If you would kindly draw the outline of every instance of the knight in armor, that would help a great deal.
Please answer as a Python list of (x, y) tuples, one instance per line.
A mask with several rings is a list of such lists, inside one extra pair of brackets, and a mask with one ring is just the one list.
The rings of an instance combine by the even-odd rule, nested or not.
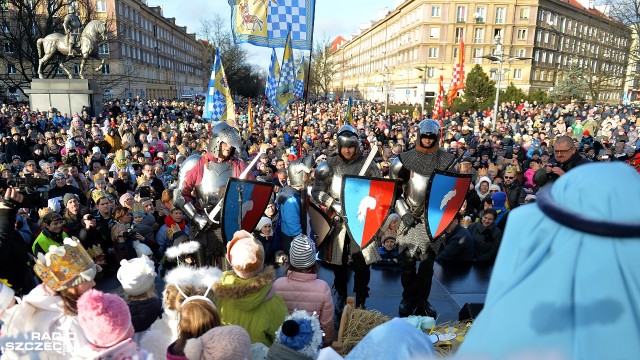
[(289, 256), (289, 251), (292, 240), (298, 235), (303, 234), (307, 235), (306, 222), (306, 207), (308, 203), (307, 184), (311, 170), (313, 161), (313, 155), (306, 158), (292, 161), (289, 165), (288, 170), (288, 184), (278, 194), (276, 201), (279, 211), (279, 240), (286, 255)]
[[(401, 265), (401, 282), (403, 287), (402, 300), (399, 307), (399, 315), (405, 317), (413, 314), (418, 315), (436, 317), (436, 311), (428, 302), (432, 281), (434, 260), (439, 251), (444, 247), (445, 240), (443, 235), (430, 242), (426, 232), (425, 219), (425, 201), (427, 197), (426, 190), (429, 179), (435, 169), (446, 170), (455, 162), (455, 156), (439, 148), (439, 123), (434, 120), (428, 119), (419, 122), (418, 137), (415, 148), (402, 153), (391, 164), (390, 172), (391, 178), (399, 179), (400, 195), (396, 201), (395, 210), (401, 218), (403, 225), (400, 230), (397, 238), (400, 249), (403, 253)], [(420, 261), (419, 266), (416, 273), (416, 261)]]
[[(341, 214), (341, 198), (342, 176), (347, 175), (358, 175), (366, 162), (366, 158), (360, 152), (360, 143), (356, 130), (350, 125), (344, 125), (338, 131), (337, 136), (338, 154), (319, 164), (315, 171), (315, 180), (312, 192), (313, 201), (326, 207), (330, 218), (335, 220), (334, 230), (329, 241), (320, 248), (319, 256), (321, 260), (331, 264), (334, 272), (334, 288), (337, 294), (336, 312), (340, 314), (346, 303), (348, 276), (348, 265), (352, 264), (354, 271), (354, 290), (356, 297), (356, 307), (364, 308), (369, 289), (370, 271), (369, 264), (375, 261), (376, 257), (372, 252), (377, 252), (376, 246), (369, 246), (363, 252), (349, 235)], [(373, 162), (368, 165), (365, 176), (374, 177), (382, 177), (379, 169)]]
[(202, 155), (192, 155), (183, 162), (179, 177), (179, 186), (174, 192), (174, 205), (182, 210), (191, 219), (189, 239), (198, 241), (201, 245), (199, 252), (199, 264), (205, 266), (223, 266), (225, 251), (225, 245), (222, 238), (219, 212), (213, 220), (208, 215), (224, 197), (224, 192), (228, 179), (232, 177), (239, 177), (246, 167), (245, 162), (235, 156), (243, 143), (236, 129), (224, 122), (220, 122), (213, 127), (206, 154)]

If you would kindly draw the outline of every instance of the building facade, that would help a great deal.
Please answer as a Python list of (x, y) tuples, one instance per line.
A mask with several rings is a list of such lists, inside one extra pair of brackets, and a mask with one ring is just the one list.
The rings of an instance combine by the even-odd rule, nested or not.
[[(332, 86), (335, 95), (365, 100), (420, 104), (423, 98), (430, 99), (436, 95), (439, 76), (443, 75), (445, 92), (449, 86), (454, 66), (458, 61), (459, 41), (465, 42), (464, 61), (466, 74), (478, 63), (495, 81), (500, 77), (502, 90), (512, 83), (526, 92), (537, 89), (549, 91), (566, 76), (568, 69), (579, 68), (595, 74), (607, 73), (607, 80), (600, 83), (599, 100), (615, 100), (620, 98), (623, 90), (630, 40), (630, 30), (605, 16), (599, 11), (572, 0), (487, 0), (442, 2), (427, 0), (406, 0), (396, 8), (383, 14), (379, 19), (361, 27), (359, 32), (333, 52), (332, 57), (336, 72)], [(499, 64), (482, 57), (495, 54), (497, 37), (502, 44), (502, 74), (498, 74)], [(514, 60), (518, 56), (529, 60)]]
[[(192, 33), (188, 33), (187, 28), (176, 24), (175, 18), (165, 18), (161, 6), (149, 6), (145, 0), (85, 0), (75, 2), (79, 17), (84, 21), (87, 17), (106, 21), (110, 30), (110, 42), (99, 47), (99, 57), (107, 60), (100, 74), (91, 69), (97, 67), (97, 60), (90, 61), (85, 68), (85, 78), (97, 81), (104, 93), (104, 99), (141, 97), (146, 98), (168, 98), (187, 97), (203, 93), (205, 84), (208, 79), (206, 66), (203, 55), (209, 48)], [(6, 70), (2, 76), (17, 76), (15, 64), (2, 60), (1, 68)], [(73, 74), (78, 76), (80, 59), (72, 59), (64, 65)], [(36, 12), (42, 13), (42, 21), (47, 21), (47, 10), (43, 1), (41, 6), (36, 7)], [(11, 21), (5, 21), (2, 31), (16, 31)], [(65, 7), (55, 12), (55, 17), (63, 18), (68, 12)], [(11, 5), (5, 4), (0, 9), (9, 13), (13, 11)], [(58, 69), (54, 77), (66, 77), (62, 70)], [(5, 89), (14, 98), (16, 89)], [(9, 51), (5, 43), (2, 51)], [(89, 9), (82, 7), (88, 3)], [(49, 35), (41, 34), (37, 37)]]

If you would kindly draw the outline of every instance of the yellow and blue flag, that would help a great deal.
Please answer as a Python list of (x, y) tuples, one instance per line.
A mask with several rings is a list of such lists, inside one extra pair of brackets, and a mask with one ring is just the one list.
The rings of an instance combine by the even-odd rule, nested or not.
[(304, 64), (304, 57), (303, 57), (299, 64), (296, 77), (295, 84), (295, 96), (298, 100), (299, 99), (303, 98), (304, 92), (305, 79)]
[(202, 118), (212, 121), (218, 121), (235, 120), (235, 112), (233, 100), (231, 96), (218, 49), (216, 47), (214, 63), (208, 86), (208, 90)]
[(275, 107), (277, 108), (279, 113), (284, 113), (288, 107), (295, 99), (295, 82), (296, 78), (295, 65), (292, 48), (290, 47), (291, 41), (290, 34), (289, 36), (284, 51), (282, 63), (278, 79), (278, 87), (276, 93), (276, 103)]
[(231, 10), (231, 16), (232, 32), (235, 43), (249, 43), (257, 46), (272, 47), (284, 47), (286, 42), (287, 34), (290, 28), (292, 32), (292, 47), (301, 50), (311, 50), (312, 44), (311, 38), (313, 32), (315, 8), (315, 0), (228, 0)]
[(353, 117), (352, 108), (353, 102), (352, 97), (349, 97), (348, 102), (348, 104), (346, 112), (346, 123), (350, 125), (354, 125), (354, 121)]
[(267, 99), (276, 113), (281, 117), (284, 111), (280, 111), (277, 100), (278, 80), (280, 73), (280, 67), (275, 49), (272, 49), (271, 63), (267, 80), (265, 88), (265, 95)]

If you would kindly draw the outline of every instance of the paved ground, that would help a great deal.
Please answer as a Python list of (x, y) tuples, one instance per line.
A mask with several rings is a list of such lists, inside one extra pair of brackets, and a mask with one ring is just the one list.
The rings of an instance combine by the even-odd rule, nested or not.
[[(486, 295), (491, 269), (486, 267), (472, 267), (464, 269), (443, 269), (439, 264), (435, 265), (430, 301), (439, 313), (438, 323), (458, 320), (458, 313), (465, 303), (483, 303)], [(383, 270), (371, 268), (370, 296), (366, 304), (368, 309), (375, 309), (388, 316), (397, 316), (398, 305), (401, 299), (402, 287), (400, 283), (400, 272), (387, 269)], [(96, 287), (104, 291), (120, 293), (121, 289), (119, 282), (114, 278), (100, 281)], [(331, 284), (333, 283), (333, 274), (330, 269), (320, 266), (319, 277)], [(160, 295), (165, 283), (158, 277), (155, 283)], [(350, 278), (349, 291), (353, 286), (353, 277)], [(278, 275), (282, 277), (282, 269), (278, 269)]]

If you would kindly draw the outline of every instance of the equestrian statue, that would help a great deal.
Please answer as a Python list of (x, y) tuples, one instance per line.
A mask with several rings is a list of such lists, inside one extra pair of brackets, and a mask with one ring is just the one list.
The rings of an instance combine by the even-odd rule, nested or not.
[[(79, 19), (73, 10), (70, 10), (68, 15), (65, 17), (63, 27), (66, 34), (53, 33), (37, 40), (37, 46), (39, 59), (38, 70), (39, 78), (43, 79), (42, 66), (55, 55), (62, 55), (68, 59), (82, 57), (79, 72), (80, 79), (84, 79), (83, 72), (87, 59), (93, 58), (101, 61), (101, 65), (94, 70), (97, 72), (101, 71), (104, 66), (105, 60), (98, 56), (100, 44), (104, 43), (108, 41), (108, 33), (107, 24), (102, 20), (93, 20), (88, 23), (81, 32), (78, 41), (73, 31), (82, 27)], [(74, 77), (63, 65), (64, 59), (59, 59), (58, 66), (67, 74), (70, 80)]]

